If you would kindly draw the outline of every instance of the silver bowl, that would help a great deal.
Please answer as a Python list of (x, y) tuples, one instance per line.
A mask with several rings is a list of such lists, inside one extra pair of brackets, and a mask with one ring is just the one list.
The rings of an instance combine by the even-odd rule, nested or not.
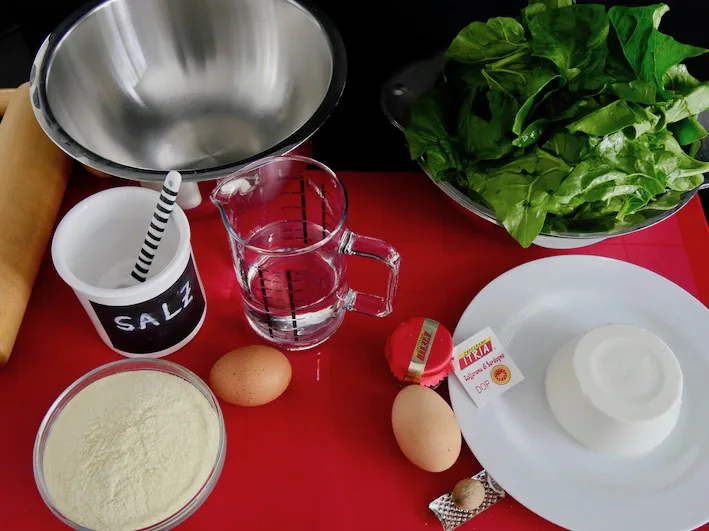
[(73, 158), (95, 170), (112, 175), (144, 181), (161, 181), (166, 170), (179, 169), (187, 181), (220, 178), (259, 158), (288, 152), (303, 142), (321, 126), (337, 104), (346, 82), (346, 56), (342, 40), (332, 23), (318, 11), (293, 0), (106, 0), (89, 4), (63, 22), (43, 43), (32, 67), (30, 92), (36, 117), (47, 135)]
[[(396, 127), (403, 132), (409, 123), (411, 108), (415, 100), (433, 85), (445, 65), (445, 61), (441, 53), (427, 59), (416, 62), (395, 73), (382, 87), (380, 97), (381, 107), (388, 120)], [(709, 188), (709, 176), (705, 176), (704, 184), (697, 189), (682, 194), (681, 201), (675, 208), (655, 213), (637, 225), (619, 228), (612, 231), (602, 232), (542, 232), (533, 242), (536, 246), (558, 249), (567, 249), (583, 247), (597, 243), (608, 238), (636, 232), (654, 225), (669, 217), (678, 211), (692, 199), (700, 189)], [(497, 225), (501, 225), (490, 208), (471, 199), (451, 183), (443, 181), (436, 181), (426, 170), (422, 168), (439, 189), (445, 193), (450, 199), (466, 212), (482, 218)], [(709, 160), (709, 136), (702, 141), (701, 147), (696, 157), (701, 160)], [(709, 111), (701, 114), (698, 120), (709, 130)]]

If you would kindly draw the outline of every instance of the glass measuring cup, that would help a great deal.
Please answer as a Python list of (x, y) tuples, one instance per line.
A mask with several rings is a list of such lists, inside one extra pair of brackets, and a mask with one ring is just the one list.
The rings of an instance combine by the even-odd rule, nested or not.
[[(262, 159), (219, 182), (210, 197), (218, 208), (228, 233), (232, 257), (248, 322), (259, 335), (283, 348), (297, 350), (313, 347), (328, 339), (339, 327), (347, 309), (379, 317), (390, 314), (396, 290), (401, 256), (392, 246), (380, 240), (354, 234), (345, 226), (348, 207), (346, 191), (335, 173), (323, 164), (306, 157), (293, 155)], [(390, 269), (386, 294), (380, 296), (355, 291), (349, 288), (346, 277), (347, 255), (359, 256), (381, 261)]]

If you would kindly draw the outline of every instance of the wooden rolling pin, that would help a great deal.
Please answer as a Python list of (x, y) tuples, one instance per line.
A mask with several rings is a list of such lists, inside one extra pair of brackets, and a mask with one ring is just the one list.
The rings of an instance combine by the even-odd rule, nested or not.
[(15, 92), (15, 89), (0, 89), (0, 116), (2, 116), (6, 111), (10, 101)]
[(71, 161), (44, 133), (36, 121), (31, 107), (28, 83), (13, 91), (0, 126), (0, 366), (4, 365), (10, 357), (42, 258), (50, 238), (70, 173)]

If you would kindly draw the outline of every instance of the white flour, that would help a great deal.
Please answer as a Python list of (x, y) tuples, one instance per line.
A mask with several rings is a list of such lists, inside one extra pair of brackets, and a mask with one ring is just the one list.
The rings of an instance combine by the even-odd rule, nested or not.
[(150, 526), (172, 515), (192, 498), (207, 479), (216, 460), (219, 441), (218, 417), (205, 397), (190, 384), (178, 377), (158, 371), (141, 370), (111, 375), (92, 383), (73, 398), (60, 414), (47, 440), (43, 467), (46, 485), (52, 501), (65, 516), (84, 527), (96, 530), (134, 530)]

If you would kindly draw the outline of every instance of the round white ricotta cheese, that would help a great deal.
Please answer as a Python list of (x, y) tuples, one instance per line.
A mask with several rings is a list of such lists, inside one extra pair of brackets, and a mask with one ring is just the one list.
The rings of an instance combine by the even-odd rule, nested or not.
[(673, 352), (661, 339), (647, 331), (626, 324), (612, 324), (593, 329), (564, 347), (555, 355), (547, 369), (545, 385), (549, 405), (556, 419), (573, 438), (590, 449), (623, 456), (641, 455), (655, 448), (668, 437), (676, 425), (680, 411), (683, 382), (681, 368)]

